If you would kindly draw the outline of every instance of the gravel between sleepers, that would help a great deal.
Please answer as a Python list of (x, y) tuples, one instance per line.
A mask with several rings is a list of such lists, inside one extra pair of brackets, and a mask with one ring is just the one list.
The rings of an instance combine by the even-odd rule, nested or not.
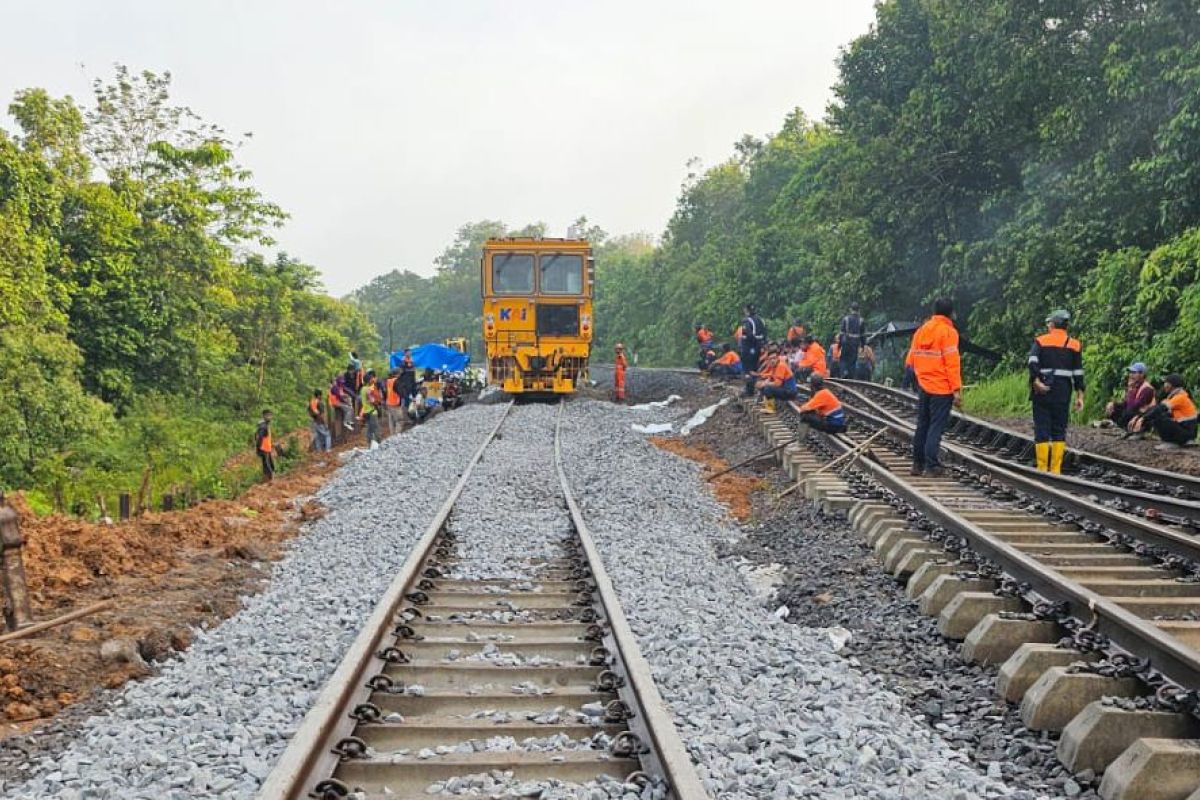
[(737, 540), (740, 533), (703, 487), (697, 466), (655, 448), (629, 428), (645, 415), (604, 403), (578, 400), (570, 406), (564, 432), (566, 468), (638, 640), (710, 795), (723, 798), (945, 798), (949, 800), (1010, 796), (1009, 790), (986, 775), (908, 712), (900, 696), (882, 686), (881, 677), (863, 672), (835, 651), (826, 630), (781, 622), (760, 605), (731, 561), (719, 558), (715, 546)]
[(244, 610), (211, 631), (198, 631), (193, 646), (154, 677), (125, 687), (105, 714), (86, 721), (71, 746), (46, 753), (27, 780), (6, 775), (0, 787), (4, 797), (77, 800), (119, 797), (123, 800), (170, 800), (199, 797), (252, 798), (335, 666), (452, 487), (469, 458), (502, 414), (501, 407), (467, 406), (386, 441), (377, 451), (361, 454), (336, 473), (317, 495), (330, 512), (305, 530), (274, 569), (270, 585), (260, 594), (246, 600)]

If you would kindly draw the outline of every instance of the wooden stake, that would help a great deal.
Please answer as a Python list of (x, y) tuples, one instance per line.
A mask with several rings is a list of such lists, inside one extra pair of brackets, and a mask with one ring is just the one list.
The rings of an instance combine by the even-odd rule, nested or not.
[(112, 605), (112, 600), (105, 600), (50, 620), (45, 621), (27, 626), (17, 631), (0, 635), (0, 643), (26, 638), (30, 636), (66, 623), (107, 609)]
[(775, 499), (776, 503), (784, 497), (800, 488), (803, 484), (803, 480), (820, 474), (846, 460), (861, 454), (874, 440), (888, 429), (882, 428), (847, 452), (826, 464), (816, 471), (804, 476), (793, 485), (779, 494)]
[(706, 478), (706, 481), (711, 481), (732, 471), (746, 465), (765, 457), (799, 440), (799, 436), (791, 439), (726, 468)]

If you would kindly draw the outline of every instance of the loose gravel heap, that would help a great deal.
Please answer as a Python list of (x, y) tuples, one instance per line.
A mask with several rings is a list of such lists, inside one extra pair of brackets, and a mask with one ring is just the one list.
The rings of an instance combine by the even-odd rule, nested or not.
[[(626, 389), (627, 401), (631, 403), (640, 403), (664, 400), (672, 394), (688, 397), (705, 394), (709, 391), (709, 385), (697, 372), (691, 373), (668, 370), (629, 368), (626, 374)], [(595, 389), (604, 397), (611, 395), (613, 385), (613, 369), (611, 365), (593, 365), (589, 367), (590, 378), (596, 383)]]
[(246, 599), (243, 611), (210, 632), (197, 631), (193, 646), (151, 679), (127, 686), (105, 715), (89, 719), (73, 745), (44, 759), (28, 781), (5, 780), (0, 787), (6, 797), (45, 800), (120, 797), (124, 800), (166, 800), (202, 797), (252, 798), (364, 621), (453, 486), (469, 458), (502, 414), (502, 408), (475, 406), (439, 416), (405, 434), (387, 439), (379, 449), (357, 456), (336, 474), (317, 495), (330, 512), (294, 541), (288, 555), (276, 565), (270, 585), (262, 594)]
[(908, 712), (901, 699), (838, 655), (826, 631), (782, 623), (759, 605), (732, 563), (718, 558), (713, 546), (738, 537), (722, 510), (706, 493), (694, 466), (652, 447), (627, 428), (633, 413), (607, 404), (582, 401), (571, 405), (563, 443), (568, 472), (639, 642), (710, 795), (725, 798), (966, 798), (1012, 796), (1008, 789), (976, 768)]

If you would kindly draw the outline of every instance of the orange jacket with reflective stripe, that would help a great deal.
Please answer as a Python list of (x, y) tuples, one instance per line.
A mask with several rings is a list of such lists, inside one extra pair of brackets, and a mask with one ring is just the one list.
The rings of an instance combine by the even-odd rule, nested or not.
[(814, 411), (822, 416), (826, 416), (838, 410), (842, 407), (834, 394), (828, 388), (823, 388), (814, 394), (810, 400), (803, 404), (800, 408), (800, 412)]
[(912, 366), (921, 389), (930, 394), (945, 395), (961, 389), (962, 385), (959, 350), (959, 335), (952, 321), (946, 316), (934, 315), (914, 333), (911, 347), (905, 363)]
[(828, 377), (829, 373), (824, 349), (819, 343), (815, 341), (803, 351), (803, 356), (797, 366), (799, 369), (810, 368), (813, 373), (821, 375), (823, 377)]
[(1173, 420), (1178, 422), (1197, 421), (1197, 407), (1185, 390), (1177, 389), (1164, 399), (1163, 403), (1170, 412)]
[(763, 377), (768, 381), (782, 385), (787, 381), (794, 378), (794, 373), (783, 358), (777, 358), (773, 364), (763, 373)]

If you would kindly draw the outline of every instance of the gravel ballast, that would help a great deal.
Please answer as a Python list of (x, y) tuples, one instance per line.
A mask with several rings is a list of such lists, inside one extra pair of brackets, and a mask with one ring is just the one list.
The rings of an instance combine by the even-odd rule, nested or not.
[(719, 559), (714, 546), (735, 540), (740, 533), (702, 486), (697, 467), (658, 450), (628, 428), (638, 413), (602, 403), (580, 401), (571, 405), (564, 431), (566, 468), (638, 640), (710, 794), (724, 798), (966, 798), (1012, 796), (1008, 789), (982, 772), (908, 712), (901, 698), (837, 653), (828, 631), (783, 622), (761, 607), (731, 561)]
[(126, 686), (104, 715), (91, 718), (81, 728), (75, 742), (65, 750), (49, 753), (26, 781), (7, 779), (0, 786), (5, 797), (45, 800), (121, 797), (125, 800), (168, 800), (201, 797), (252, 798), (333, 669), (456, 481), (463, 467), (503, 412), (503, 407), (471, 406), (436, 418), (402, 435), (387, 439), (378, 450), (360, 454), (336, 473), (317, 495), (330, 513), (306, 529), (275, 568), (270, 585), (260, 594), (246, 599), (243, 611), (209, 632), (198, 631), (191, 647), (153, 678)]

